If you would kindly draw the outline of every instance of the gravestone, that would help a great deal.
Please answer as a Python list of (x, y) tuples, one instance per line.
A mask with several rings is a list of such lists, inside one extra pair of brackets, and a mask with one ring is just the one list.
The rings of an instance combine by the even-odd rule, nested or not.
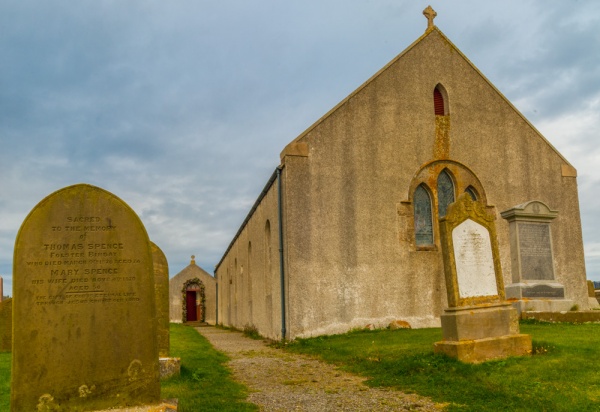
[(151, 247), (153, 259), (155, 286), (157, 330), (159, 361), (160, 379), (165, 379), (180, 374), (180, 358), (174, 358), (170, 357), (169, 302), (169, 274), (168, 263), (166, 257), (162, 251), (155, 243), (151, 242)]
[(513, 306), (520, 312), (525, 311), (558, 311), (569, 310), (573, 304), (572, 300), (565, 299), (564, 286), (556, 281), (553, 256), (552, 236), (550, 222), (558, 216), (558, 212), (549, 208), (544, 202), (534, 200), (513, 207), (502, 212), (501, 216), (508, 221), (510, 242), (512, 283), (506, 287), (506, 297), (513, 301)]
[(153, 259), (155, 286), (156, 308), (158, 347), (159, 357), (168, 357), (170, 350), (169, 317), (169, 274), (168, 263), (166, 257), (160, 248), (153, 242), (151, 242), (151, 247)]
[(591, 309), (595, 309), (600, 308), (600, 304), (596, 298), (595, 288), (594, 286), (594, 282), (590, 280), (587, 281), (588, 291), (588, 301), (590, 308)]
[(158, 403), (160, 394), (155, 307), (155, 289), (151, 248), (146, 230), (135, 212), (123, 201), (105, 190), (84, 183), (59, 190), (42, 200), (29, 214), (21, 226), (15, 243), (13, 287), (13, 321), (20, 326), (14, 330), (11, 394), (11, 412), (40, 410), (85, 411)]
[(12, 349), (12, 300), (10, 298), (0, 302), (0, 352), (10, 352)]
[(434, 344), (434, 351), (454, 357), (463, 362), (476, 363), (492, 359), (529, 354), (532, 348), (531, 337), (519, 333), (518, 313), (504, 297), (504, 288), (494, 221), (496, 217), (487, 211), (480, 202), (473, 201), (469, 193), (465, 193), (449, 206), (446, 216), (440, 220), (440, 229), (445, 275), (449, 306), (441, 317), (443, 340)]

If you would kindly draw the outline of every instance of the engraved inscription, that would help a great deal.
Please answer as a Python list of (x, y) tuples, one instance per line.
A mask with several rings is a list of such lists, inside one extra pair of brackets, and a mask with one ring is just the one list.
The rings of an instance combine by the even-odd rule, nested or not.
[(25, 262), (27, 266), (39, 268), (30, 283), (34, 294), (35, 305), (104, 304), (139, 301), (138, 293), (129, 291), (131, 283), (136, 281), (136, 276), (129, 274), (127, 268), (140, 263), (139, 259), (129, 255), (127, 245), (122, 242), (106, 242), (106, 231), (118, 231), (110, 217), (94, 216), (68, 216), (63, 218), (65, 222), (49, 222), (49, 233), (60, 232), (61, 242), (51, 241), (42, 243), (37, 254), (38, 260)]
[(554, 287), (547, 285), (536, 285), (536, 286), (524, 288), (522, 290), (522, 296), (525, 298), (564, 298), (564, 288), (560, 287)]
[(521, 266), (521, 275), (523, 279), (530, 280), (554, 280), (553, 262), (550, 235), (550, 228), (548, 224), (518, 223), (519, 246)]
[(461, 298), (481, 296), (493, 296), (498, 294), (489, 232), (486, 228), (470, 219), (467, 219), (453, 230), (452, 235), (459, 293)]

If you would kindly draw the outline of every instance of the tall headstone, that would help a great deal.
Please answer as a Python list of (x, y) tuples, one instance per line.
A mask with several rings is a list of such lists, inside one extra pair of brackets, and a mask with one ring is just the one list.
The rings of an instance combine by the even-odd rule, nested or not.
[(140, 219), (125, 202), (105, 190), (84, 183), (60, 189), (47, 197), (32, 210), (23, 223), (17, 236), (14, 255), (13, 298), (13, 321), (19, 325), (14, 331), (11, 395), (12, 412), (51, 410), (86, 411), (158, 403), (160, 394), (155, 308), (155, 289), (151, 248), (147, 233)]
[(508, 221), (510, 240), (512, 283), (506, 287), (506, 297), (513, 301), (513, 305), (520, 312), (525, 311), (558, 311), (569, 310), (573, 304), (572, 300), (565, 299), (564, 286), (556, 281), (554, 268), (551, 221), (558, 216), (558, 212), (549, 208), (544, 202), (534, 200), (513, 207), (502, 212), (501, 216)]
[(151, 242), (151, 247), (153, 259), (155, 286), (156, 308), (158, 347), (159, 357), (168, 357), (170, 350), (169, 317), (169, 272), (167, 259), (162, 250), (153, 242)]
[(445, 275), (449, 306), (441, 317), (443, 336), (444, 340), (434, 344), (435, 353), (444, 353), (465, 362), (474, 363), (494, 359), (531, 353), (532, 345), (530, 336), (519, 333), (518, 313), (505, 298), (495, 225), (495, 216), (487, 211), (480, 202), (473, 201), (469, 194), (465, 193), (449, 206), (446, 216), (440, 220), (440, 229)]
[(5, 301), (0, 302), (0, 352), (10, 352), (12, 349), (12, 300), (11, 298), (3, 300)]
[(589, 280), (587, 280), (588, 292), (588, 302), (591, 310), (592, 309), (596, 309), (600, 308), (600, 304), (596, 298), (594, 283), (593, 281)]

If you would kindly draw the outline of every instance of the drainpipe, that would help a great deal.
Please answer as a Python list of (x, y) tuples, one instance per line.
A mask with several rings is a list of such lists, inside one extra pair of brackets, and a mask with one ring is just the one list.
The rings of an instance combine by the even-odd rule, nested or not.
[(283, 238), (282, 204), (281, 166), (277, 168), (278, 196), (278, 209), (279, 231), (279, 246), (280, 268), (281, 299), (281, 314), (282, 328), (281, 330), (282, 340), (285, 340), (286, 334), (286, 324), (285, 281), (284, 267)]

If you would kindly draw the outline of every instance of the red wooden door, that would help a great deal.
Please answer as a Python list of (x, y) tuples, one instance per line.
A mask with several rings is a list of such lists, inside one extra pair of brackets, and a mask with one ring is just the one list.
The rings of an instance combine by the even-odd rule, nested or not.
[(196, 291), (186, 291), (186, 308), (187, 318), (185, 321), (189, 322), (193, 321), (197, 321), (196, 298)]

